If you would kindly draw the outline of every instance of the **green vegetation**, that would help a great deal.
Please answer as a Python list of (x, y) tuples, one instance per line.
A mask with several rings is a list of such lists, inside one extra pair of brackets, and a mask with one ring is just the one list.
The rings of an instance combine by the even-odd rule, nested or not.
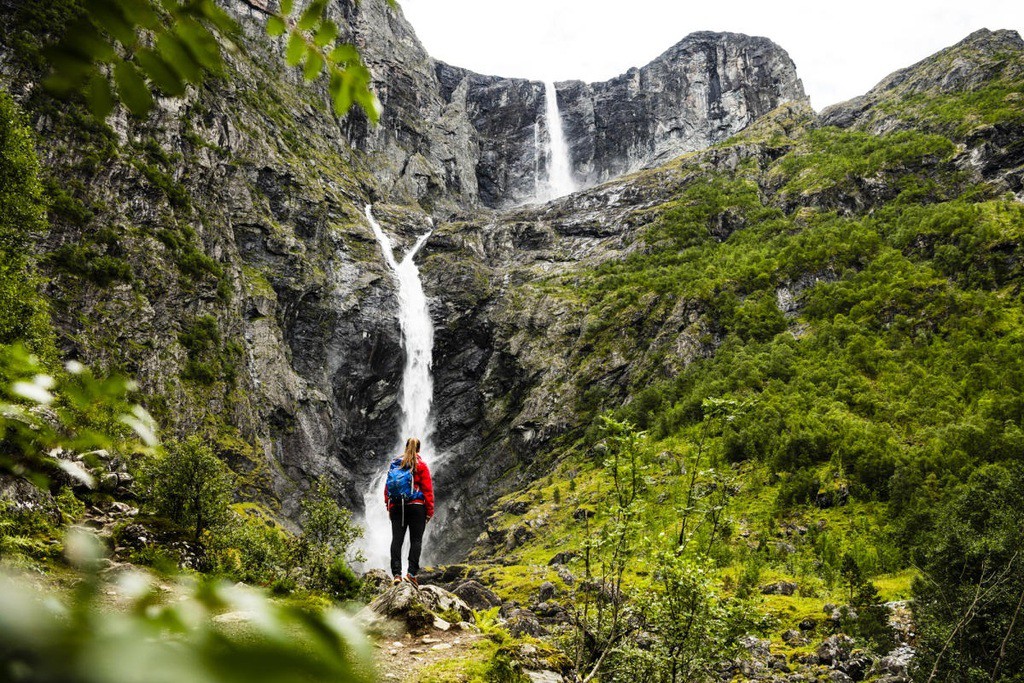
[(153, 577), (141, 572), (123, 573), (117, 582), (102, 581), (96, 571), (103, 552), (94, 538), (83, 533), (68, 536), (68, 556), (83, 572), (73, 593), (63, 599), (43, 592), (26, 580), (0, 577), (0, 674), (5, 680), (85, 682), (139, 680), (141, 666), (148, 681), (175, 683), (185, 680), (198, 682), (263, 681), (304, 683), (324, 680), (373, 681), (369, 647), (346, 616), (336, 609), (320, 613), (273, 602), (256, 590), (224, 583), (177, 581), (171, 589), (176, 599), (167, 601)]
[(182, 377), (207, 385), (222, 380), (230, 385), (234, 382), (237, 370), (236, 365), (243, 351), (239, 343), (233, 340), (223, 342), (217, 321), (213, 316), (205, 315), (196, 318), (178, 337), (179, 341), (188, 353), (188, 359)]
[(165, 517), (187, 529), (195, 542), (200, 542), (205, 531), (214, 531), (227, 523), (233, 487), (231, 476), (227, 468), (200, 438), (194, 436), (182, 442), (169, 444), (165, 455), (152, 462), (147, 468), (146, 477), (147, 498), (158, 515)]
[[(181, 98), (189, 85), (199, 85), (208, 74), (221, 75), (224, 67), (223, 44), (234, 45), (242, 33), (235, 21), (212, 0), (168, 1), (164, 2), (117, 0), (98, 5), (65, 0), (57, 4), (64, 12), (22, 10), (29, 26), (41, 17), (56, 13), (56, 23), (40, 27), (45, 34), (63, 34), (59, 42), (42, 50), (31, 38), (15, 41), (25, 58), (48, 63), (52, 70), (46, 88), (60, 96), (83, 96), (94, 116), (103, 120), (120, 101), (134, 116), (145, 117), (155, 105), (154, 93)], [(296, 13), (293, 1), (286, 0), (273, 10), (265, 9), (267, 34), (277, 37), (287, 35), (286, 63), (292, 67), (301, 66), (305, 80), (312, 81), (327, 71), (328, 89), (335, 114), (342, 117), (357, 103), (370, 121), (377, 122), (380, 105), (370, 89), (370, 75), (355, 45), (337, 42), (341, 28), (326, 16), (327, 0), (312, 1)], [(31, 2), (31, 10), (39, 10), (39, 3)]]
[[(894, 641), (882, 600), (911, 598), (925, 645), (920, 678), (938, 680), (1009, 680), (1019, 661), (1020, 595), (1020, 519), (1006, 511), (1019, 509), (1010, 475), (1024, 459), (1024, 320), (1021, 315), (1024, 209), (1018, 201), (974, 182), (952, 162), (964, 130), (944, 127), (881, 134), (821, 127), (771, 138), (774, 153), (746, 159), (734, 169), (694, 173), (675, 198), (648, 214), (628, 257), (527, 285), (515, 292), (527, 308), (543, 297), (560, 297), (585, 313), (582, 337), (574, 349), (572, 373), (583, 430), (565, 435), (549, 456), (566, 487), (538, 481), (518, 498), (534, 502), (528, 518), (498, 515), (491, 527), (511, 533), (522, 524), (544, 528), (510, 552), (516, 562), (539, 566), (567, 547), (584, 554), (570, 563), (573, 572), (593, 573), (594, 547), (626, 554), (624, 574), (605, 574), (596, 582), (631, 596), (620, 608), (608, 602), (603, 621), (575, 619), (589, 654), (569, 645), (586, 672), (605, 655), (603, 675), (700, 678), (701, 645), (731, 631), (716, 614), (761, 614), (768, 622), (746, 621), (748, 632), (776, 633), (821, 621), (825, 603), (842, 605), (839, 627), (871, 652), (885, 652)], [(646, 430), (651, 443), (641, 449), (642, 485), (628, 515), (637, 537), (627, 534), (616, 503), (622, 475), (608, 470), (602, 427), (609, 420)], [(518, 597), (531, 595), (547, 577), (512, 566), (491, 570), (497, 584)], [(639, 628), (656, 639), (639, 650), (612, 643), (617, 629)], [(673, 650), (674, 627), (691, 619), (702, 638)], [(681, 516), (703, 520), (684, 552), (673, 553), (666, 540), (688, 538)], [(957, 97), (958, 107), (986, 107), (990, 98), (982, 92)], [(793, 582), (793, 595), (761, 595), (762, 588), (779, 581)], [(985, 110), (976, 121), (1013, 123), (1013, 117)], [(671, 618), (659, 622), (659, 604), (675, 604)], [(749, 152), (750, 139), (742, 135), (731, 143)], [(658, 669), (660, 661), (675, 661), (682, 671)], [(993, 502), (969, 510), (967, 499)], [(992, 87), (1017, 91), (1020, 81)]]
[[(114, 453), (143, 474), (142, 502), (156, 517), (136, 516), (132, 526), (146, 525), (144, 534), (160, 539), (131, 555), (135, 564), (151, 564), (160, 572), (178, 572), (174, 544), (184, 540), (208, 558), (205, 569), (237, 578), (259, 578), (276, 559), (285, 582), (271, 585), (276, 591), (317, 590), (345, 599), (358, 592), (358, 580), (344, 562), (344, 554), (357, 534), (346, 511), (339, 509), (321, 481), (302, 504), (313, 535), (297, 538), (271, 525), (230, 511), (231, 475), (202, 439), (194, 436), (161, 449), (150, 417), (129, 399), (134, 386), (122, 380), (97, 378), (79, 364), (71, 363), (54, 379), (21, 347), (0, 345), (0, 390), (0, 465), (3, 473), (31, 480), (39, 490), (25, 501), (0, 497), (0, 558), (6, 568), (25, 566), (65, 576), (75, 589), (44, 595), (26, 579), (0, 576), (0, 671), (7, 680), (116, 681), (138, 677), (137, 661), (160, 662), (151, 680), (255, 681), (371, 680), (372, 669), (367, 648), (348, 617), (313, 597), (288, 604), (273, 602), (259, 591), (210, 579), (176, 579), (174, 589), (137, 569), (117, 574), (115, 581), (100, 580), (98, 572), (106, 552), (98, 538), (82, 529), (63, 535), (68, 525), (82, 521), (91, 505), (111, 503), (109, 496), (97, 489), (97, 468)], [(236, 560), (235, 571), (226, 571), (225, 556)], [(166, 605), (162, 593), (168, 589), (176, 595)], [(76, 493), (59, 481), (71, 481), (83, 494)]]
[(1018, 460), (1014, 465), (986, 464), (974, 471), (940, 507), (936, 523), (917, 552), (925, 574), (914, 583), (915, 615), (921, 635), (921, 653), (916, 665), (919, 677), (942, 681), (976, 681), (1013, 680), (1024, 663), (1024, 643), (1019, 634), (1024, 611), (1024, 474)]
[(48, 307), (38, 292), (41, 282), (35, 273), (34, 262), (29, 255), (30, 238), (46, 229), (42, 201), (43, 190), (39, 177), (39, 163), (35, 153), (33, 137), (24, 115), (6, 92), (0, 88), (0, 322), (0, 345), (22, 340), (36, 353), (51, 354), (53, 336), (50, 328)]

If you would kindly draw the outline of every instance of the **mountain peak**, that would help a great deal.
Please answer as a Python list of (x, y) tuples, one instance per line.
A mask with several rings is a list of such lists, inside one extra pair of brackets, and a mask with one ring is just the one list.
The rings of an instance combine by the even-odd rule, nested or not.
[(823, 125), (868, 128), (877, 131), (892, 127), (895, 114), (881, 111), (878, 105), (911, 97), (930, 97), (975, 91), (999, 82), (1017, 82), (1024, 79), (1024, 41), (1015, 30), (992, 30), (982, 28), (973, 32), (957, 43), (941, 50), (912, 65), (888, 75), (866, 94), (828, 107), (822, 111), (820, 120)]

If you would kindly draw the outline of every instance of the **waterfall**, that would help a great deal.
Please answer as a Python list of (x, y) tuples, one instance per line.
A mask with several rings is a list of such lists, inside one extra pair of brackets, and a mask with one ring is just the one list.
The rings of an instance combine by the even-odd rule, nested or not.
[(431, 412), (433, 385), (431, 369), (434, 333), (426, 297), (414, 258), (430, 235), (431, 230), (420, 237), (399, 263), (395, 257), (391, 240), (373, 216), (371, 206), (366, 205), (365, 214), (381, 247), (386, 262), (393, 272), (397, 281), (399, 306), (398, 316), (405, 359), (401, 387), (401, 427), (393, 445), (378, 465), (379, 471), (372, 479), (364, 495), (364, 533), (360, 549), (366, 560), (366, 568), (385, 568), (389, 567), (390, 524), (383, 500), (383, 492), (387, 466), (393, 458), (401, 453), (407, 438), (416, 437), (421, 440), (421, 452), (434, 475), (441, 460), (433, 450)]
[(565, 138), (560, 112), (558, 106), (556, 89), (553, 82), (547, 81), (545, 85), (545, 115), (547, 122), (549, 149), (547, 166), (548, 176), (546, 195), (540, 199), (548, 200), (567, 195), (573, 192), (576, 188), (572, 175), (570, 153)]

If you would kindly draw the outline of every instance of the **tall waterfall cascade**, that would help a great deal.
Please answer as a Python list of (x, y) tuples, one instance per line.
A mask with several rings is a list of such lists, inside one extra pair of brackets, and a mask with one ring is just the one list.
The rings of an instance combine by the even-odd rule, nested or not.
[(431, 417), (433, 380), (431, 372), (434, 332), (426, 297), (414, 258), (432, 232), (421, 235), (399, 263), (395, 256), (392, 242), (373, 215), (371, 205), (366, 205), (365, 215), (380, 245), (386, 262), (395, 276), (398, 286), (398, 319), (405, 358), (402, 378), (400, 406), (401, 416), (400, 429), (386, 456), (378, 463), (379, 471), (372, 479), (364, 495), (364, 534), (359, 549), (366, 559), (365, 568), (385, 568), (389, 567), (390, 524), (384, 504), (383, 494), (387, 468), (391, 460), (402, 452), (407, 438), (413, 437), (421, 439), (421, 452), (434, 475), (442, 461), (433, 446), (433, 423)]
[(557, 93), (553, 82), (547, 81), (545, 85), (545, 115), (548, 133), (547, 179), (544, 196), (538, 198), (545, 201), (570, 194), (577, 189), (576, 184), (572, 176), (570, 152), (565, 136), (557, 100)]

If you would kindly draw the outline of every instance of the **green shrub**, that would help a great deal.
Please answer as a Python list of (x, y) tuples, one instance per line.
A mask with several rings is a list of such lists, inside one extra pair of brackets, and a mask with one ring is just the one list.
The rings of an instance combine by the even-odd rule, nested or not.
[[(88, 572), (67, 595), (40, 592), (35, 581), (0, 576), (0, 676), (3, 680), (60, 681), (67, 683), (107, 682), (143, 679), (157, 683), (260, 683), (301, 683), (324, 680), (361, 682), (372, 680), (373, 665), (369, 646), (350, 619), (338, 610), (314, 611), (278, 603), (257, 590), (218, 582), (172, 581), (174, 594), (182, 598), (165, 602), (160, 583), (138, 572), (123, 577), (120, 584), (105, 584)], [(218, 623), (213, 617), (225, 612), (256, 617), (227, 625)], [(111, 607), (109, 595), (118, 595), (118, 604)]]
[(821, 485), (816, 471), (809, 468), (804, 468), (788, 475), (782, 481), (776, 501), (777, 506), (784, 509), (797, 505), (813, 504), (816, 498)]
[(293, 571), (292, 559), (294, 540), (288, 533), (260, 515), (243, 513), (231, 513), (228, 520), (218, 532), (210, 537), (210, 547), (214, 571), (230, 577), (234, 580), (262, 586), (273, 586)]
[(147, 504), (155, 513), (173, 521), (188, 530), (193, 540), (199, 543), (204, 532), (222, 527), (230, 521), (230, 509), (233, 487), (233, 476), (200, 436), (191, 436), (185, 440), (169, 444), (165, 452), (148, 465), (145, 475), (145, 494)]
[(210, 384), (222, 380), (230, 384), (235, 381), (237, 369), (237, 363), (243, 352), (241, 345), (235, 340), (223, 342), (217, 319), (209, 315), (196, 317), (190, 324), (185, 325), (177, 338), (188, 353), (188, 359), (182, 374), (184, 378), (196, 381), (202, 384)]
[(361, 587), (361, 580), (350, 567), (343, 557), (334, 557), (327, 571), (327, 584), (329, 588), (328, 592), (338, 600), (352, 600), (359, 594)]
[(65, 245), (47, 255), (46, 261), (58, 270), (79, 276), (101, 287), (106, 287), (116, 281), (131, 282), (133, 278), (132, 270), (129, 264), (119, 257), (98, 253), (95, 247), (76, 245)]

